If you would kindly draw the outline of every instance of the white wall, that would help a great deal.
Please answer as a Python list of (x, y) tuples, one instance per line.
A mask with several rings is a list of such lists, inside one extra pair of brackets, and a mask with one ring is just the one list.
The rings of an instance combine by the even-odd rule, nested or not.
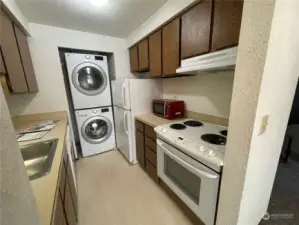
[(234, 77), (234, 71), (227, 71), (229, 72), (205, 73), (200, 73), (196, 76), (176, 78), (166, 79), (163, 80), (163, 98), (177, 99), (185, 101), (187, 110), (191, 111), (220, 117), (227, 118), (229, 117), (232, 92), (233, 81)]
[(60, 28), (37, 24), (30, 23), (30, 28), (32, 36), (29, 40), (29, 45), (30, 49), (39, 89), (38, 94), (32, 94), (9, 96), (8, 101), (10, 111), (13, 116), (24, 114), (40, 113), (45, 112), (67, 110), (67, 101), (64, 84), (63, 77), (58, 50), (58, 47), (63, 47), (108, 52), (113, 52), (115, 61), (115, 72), (117, 77), (131, 76), (129, 65), (129, 58), (126, 46), (126, 41), (122, 39), (77, 31)]
[[(13, 15), (15, 18), (27, 33), (30, 34), (29, 25), (27, 20), (22, 13), (14, 0), (1, 0), (2, 2), (9, 10)], [(1, 5), (1, 1), (0, 3)]]
[[(283, 142), (290, 111), (291, 109), (299, 74), (299, 70), (298, 66), (299, 60), (299, 35), (297, 18), (299, 7), (299, 1), (290, 1), (276, 0), (268, 48), (264, 71), (256, 113), (256, 118), (254, 124), (254, 128), (244, 188), (239, 219), (239, 224), (256, 224), (267, 210), (268, 204), (270, 197)], [(269, 124), (266, 133), (258, 137), (262, 116), (269, 114)]]
[(169, 0), (158, 10), (145, 22), (138, 28), (127, 37), (127, 45), (128, 47), (132, 45), (144, 37), (149, 33), (168, 20), (196, 0)]

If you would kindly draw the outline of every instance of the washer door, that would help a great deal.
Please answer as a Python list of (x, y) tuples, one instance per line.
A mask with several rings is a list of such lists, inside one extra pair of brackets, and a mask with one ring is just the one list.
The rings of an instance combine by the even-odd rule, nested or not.
[(92, 96), (97, 95), (101, 93), (106, 89), (107, 85), (107, 76), (103, 69), (99, 66), (93, 63), (82, 63), (77, 66), (73, 71), (72, 78), (73, 84), (78, 91), (85, 95)]
[(112, 129), (112, 125), (110, 121), (106, 118), (101, 116), (96, 116), (90, 118), (84, 122), (81, 128), (81, 133), (84, 140), (92, 144), (98, 144), (103, 142), (108, 139), (111, 135)]

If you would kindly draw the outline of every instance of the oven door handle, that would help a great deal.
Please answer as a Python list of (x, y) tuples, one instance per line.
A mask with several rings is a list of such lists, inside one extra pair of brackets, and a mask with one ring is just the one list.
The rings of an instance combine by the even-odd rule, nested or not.
[(168, 150), (164, 147), (162, 143), (160, 143), (157, 139), (157, 143), (165, 152), (166, 153), (175, 160), (185, 167), (190, 169), (191, 170), (195, 171), (200, 175), (210, 179), (217, 179), (218, 177), (218, 175), (216, 175), (210, 174), (204, 171), (200, 170), (189, 164), (184, 161)]

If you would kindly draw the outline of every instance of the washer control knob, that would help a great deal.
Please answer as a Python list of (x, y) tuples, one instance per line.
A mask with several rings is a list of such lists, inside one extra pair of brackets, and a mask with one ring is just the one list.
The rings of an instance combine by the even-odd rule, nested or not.
[(216, 155), (215, 151), (211, 150), (210, 150), (208, 154), (209, 156), (214, 157)]
[(86, 59), (90, 59), (90, 56), (85, 56)]
[(96, 113), (97, 113), (97, 110), (94, 110), (91, 112)]

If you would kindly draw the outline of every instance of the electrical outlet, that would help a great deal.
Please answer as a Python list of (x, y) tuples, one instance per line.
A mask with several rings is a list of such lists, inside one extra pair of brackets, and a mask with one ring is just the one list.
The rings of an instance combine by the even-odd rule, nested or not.
[(269, 117), (268, 113), (266, 116), (265, 114), (262, 118), (260, 127), (259, 131), (258, 136), (260, 136), (266, 132), (268, 125), (268, 121)]

